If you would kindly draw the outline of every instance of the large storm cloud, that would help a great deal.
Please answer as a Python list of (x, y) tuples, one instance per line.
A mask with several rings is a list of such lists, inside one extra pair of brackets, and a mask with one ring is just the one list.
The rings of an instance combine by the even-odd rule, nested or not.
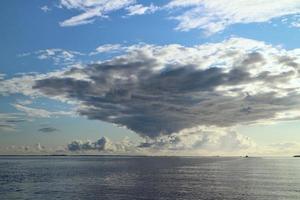
[[(199, 126), (207, 126), (228, 127), (243, 124), (255, 123), (261, 121), (291, 118), (283, 113), (294, 111), (299, 108), (299, 67), (297, 57), (299, 50), (289, 51), (271, 46), (256, 41), (238, 38), (233, 38), (221, 43), (202, 45), (188, 48), (178, 45), (157, 46), (151, 45), (140, 45), (128, 47), (127, 52), (110, 60), (88, 66), (84, 68), (75, 68), (65, 71), (63, 75), (47, 77), (36, 81), (33, 88), (50, 97), (75, 101), (80, 105), (78, 111), (80, 115), (86, 116), (90, 119), (100, 120), (126, 127), (143, 136), (154, 138), (161, 135), (169, 135), (184, 129)], [(73, 78), (72, 74), (81, 75), (82, 79)], [(292, 119), (300, 116), (293, 115)]]

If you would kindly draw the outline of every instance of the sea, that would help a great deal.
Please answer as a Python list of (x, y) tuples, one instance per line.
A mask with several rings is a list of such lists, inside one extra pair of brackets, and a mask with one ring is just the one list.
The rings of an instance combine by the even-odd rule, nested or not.
[(0, 200), (51, 200), (55, 199), (78, 200), (183, 200), (282, 200), (300, 200), (300, 158), (267, 158), (251, 157), (247, 158), (239, 157), (161, 157), (126, 156), (0, 156)]

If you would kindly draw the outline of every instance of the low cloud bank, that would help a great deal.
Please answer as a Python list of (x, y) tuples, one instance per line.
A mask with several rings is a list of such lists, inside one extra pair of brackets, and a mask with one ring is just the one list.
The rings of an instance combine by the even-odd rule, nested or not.
[(89, 140), (85, 142), (78, 140), (73, 141), (67, 145), (67, 150), (71, 152), (80, 152), (95, 151), (107, 153), (134, 153), (135, 149), (135, 145), (126, 138), (118, 142), (113, 142), (109, 139), (106, 137), (101, 137), (100, 139), (94, 142), (89, 141)]
[[(67, 145), (67, 150), (71, 152), (88, 153), (88, 152), (113, 153), (140, 154), (165, 155), (203, 155), (214, 155), (218, 153), (222, 155), (231, 154), (238, 154), (243, 151), (252, 149), (256, 147), (255, 143), (248, 138), (233, 131), (224, 130), (214, 127), (206, 128), (208, 127), (196, 127), (198, 128), (186, 129), (170, 135), (163, 135), (156, 138), (145, 138), (143, 142), (131, 142), (128, 138), (117, 142), (113, 142), (106, 137), (103, 137), (94, 142), (77, 140), (73, 141)], [(212, 152), (209, 154), (206, 152)]]

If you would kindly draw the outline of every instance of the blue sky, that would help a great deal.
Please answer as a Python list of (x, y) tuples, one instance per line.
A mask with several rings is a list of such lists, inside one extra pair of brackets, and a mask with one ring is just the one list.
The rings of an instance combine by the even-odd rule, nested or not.
[[(6, 0), (0, 2), (1, 45), (0, 74), (0, 153), (41, 153), (70, 152), (70, 145), (75, 145), (78, 153), (113, 153), (170, 154), (175, 153), (203, 155), (214, 154), (236, 155), (246, 153), (272, 155), (297, 153), (297, 148), (300, 147), (298, 104), (298, 68), (300, 21), (300, 3), (290, 0), (281, 0), (272, 4), (267, 0), (248, 3), (242, 0), (236, 0), (227, 5), (225, 0), (210, 1), (184, 0), (155, 1), (129, 0), (98, 1), (80, 0), (34, 1)], [(171, 79), (163, 79), (172, 72), (177, 74), (179, 69), (183, 71)], [(228, 108), (232, 109), (232, 117), (226, 117)], [(98, 146), (97, 140), (106, 145), (106, 149)], [(263, 99), (269, 95), (270, 103)], [(136, 70), (128, 70), (137, 64)], [(240, 108), (234, 109), (235, 101)], [(154, 96), (160, 100), (152, 101)], [(124, 65), (125, 69), (117, 68)]]

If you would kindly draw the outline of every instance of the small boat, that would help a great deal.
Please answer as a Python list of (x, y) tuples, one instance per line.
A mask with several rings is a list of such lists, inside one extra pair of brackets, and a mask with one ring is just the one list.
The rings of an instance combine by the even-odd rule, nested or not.
[(243, 158), (249, 158), (249, 156), (247, 155)]

